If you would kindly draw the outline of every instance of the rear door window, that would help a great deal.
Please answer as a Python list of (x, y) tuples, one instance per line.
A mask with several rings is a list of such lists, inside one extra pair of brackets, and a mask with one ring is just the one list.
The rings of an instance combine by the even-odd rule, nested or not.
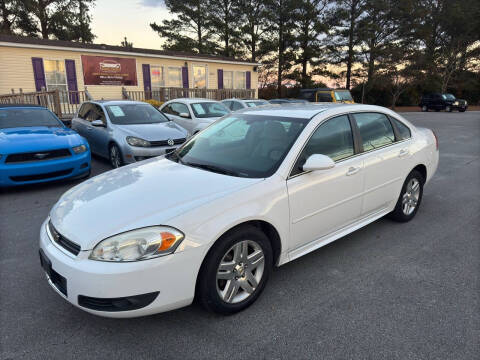
[(370, 151), (391, 144), (395, 141), (394, 131), (390, 122), (386, 115), (379, 113), (355, 113), (353, 116), (357, 124), (361, 137), (363, 145), (363, 151)]

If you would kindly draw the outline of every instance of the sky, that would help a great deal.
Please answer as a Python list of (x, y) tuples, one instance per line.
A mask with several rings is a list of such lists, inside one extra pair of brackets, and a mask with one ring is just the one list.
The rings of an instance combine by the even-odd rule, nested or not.
[(126, 35), (129, 42), (133, 42), (133, 47), (156, 49), (160, 48), (161, 43), (160, 36), (150, 28), (149, 24), (153, 22), (161, 23), (162, 20), (168, 18), (169, 15), (162, 0), (97, 0), (91, 12), (92, 18), (92, 30), (96, 36), (94, 43), (113, 45), (120, 45)]

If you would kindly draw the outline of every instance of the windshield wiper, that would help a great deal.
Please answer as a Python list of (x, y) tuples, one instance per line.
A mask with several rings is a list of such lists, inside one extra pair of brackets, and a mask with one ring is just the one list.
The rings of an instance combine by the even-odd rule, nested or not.
[(217, 166), (213, 165), (204, 164), (187, 162), (183, 162), (184, 165), (190, 166), (210, 171), (222, 174), (240, 177), (240, 176), (244, 175), (243, 174)]

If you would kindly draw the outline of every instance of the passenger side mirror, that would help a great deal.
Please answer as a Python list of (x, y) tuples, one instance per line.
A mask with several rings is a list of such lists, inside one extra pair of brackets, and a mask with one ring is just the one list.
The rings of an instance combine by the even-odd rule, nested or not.
[(190, 115), (187, 113), (180, 113), (179, 116), (183, 118), (190, 118)]
[(101, 121), (103, 120), (93, 120), (91, 123), (92, 126), (101, 127), (105, 127), (105, 124)]
[(304, 171), (308, 171), (325, 170), (333, 168), (335, 166), (335, 162), (329, 157), (325, 155), (321, 154), (314, 154), (309, 157), (308, 158), (302, 168)]

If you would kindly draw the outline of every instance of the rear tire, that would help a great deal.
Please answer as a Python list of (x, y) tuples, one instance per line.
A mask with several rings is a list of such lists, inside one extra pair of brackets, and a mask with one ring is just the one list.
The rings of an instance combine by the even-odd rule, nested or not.
[(246, 225), (224, 235), (212, 247), (204, 260), (198, 277), (199, 281), (197, 288), (197, 297), (200, 303), (208, 310), (220, 314), (229, 315), (243, 310), (255, 302), (265, 287), (272, 269), (273, 259), (273, 253), (269, 239), (260, 229), (250, 225)]
[(413, 219), (417, 212), (420, 206), (423, 194), (423, 187), (425, 180), (419, 171), (413, 170), (407, 177), (403, 185), (399, 198), (393, 211), (389, 215), (390, 218), (398, 222), (407, 222)]

